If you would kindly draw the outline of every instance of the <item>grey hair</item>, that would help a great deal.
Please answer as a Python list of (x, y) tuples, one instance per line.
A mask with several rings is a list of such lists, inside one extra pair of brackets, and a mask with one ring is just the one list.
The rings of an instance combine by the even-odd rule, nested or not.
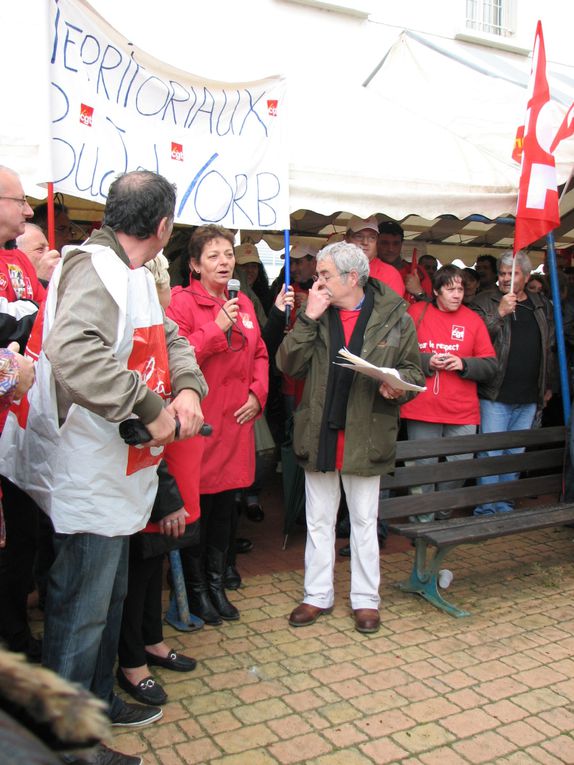
[[(516, 255), (516, 266), (518, 266), (524, 276), (529, 276), (533, 267), (530, 259), (524, 251), (518, 251)], [(501, 257), (498, 264), (500, 269), (500, 265), (508, 266), (512, 266), (513, 258), (513, 251), (506, 251)]]
[(341, 276), (341, 280), (345, 283), (347, 274), (352, 270), (357, 272), (358, 276), (358, 285), (363, 288), (366, 284), (369, 276), (369, 262), (367, 257), (362, 250), (357, 245), (346, 242), (339, 242), (328, 245), (321, 249), (317, 256), (317, 264), (327, 258), (331, 258), (338, 272)]

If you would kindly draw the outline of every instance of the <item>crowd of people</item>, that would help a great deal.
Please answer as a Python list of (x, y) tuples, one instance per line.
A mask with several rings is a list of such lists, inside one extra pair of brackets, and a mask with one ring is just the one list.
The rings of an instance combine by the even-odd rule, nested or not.
[[(249, 550), (252, 541), (237, 536), (240, 513), (256, 524), (266, 519), (260, 496), (265, 476), (265, 438), (273, 445), (292, 432), (292, 450), (305, 475), (306, 550), (303, 598), (287, 619), (292, 627), (306, 627), (333, 610), (336, 523), (343, 504), (350, 517), (351, 610), (355, 630), (370, 634), (380, 629), (379, 478), (393, 469), (397, 438), (421, 439), (533, 427), (556, 390), (554, 327), (545, 279), (538, 279), (526, 254), (478, 257), (475, 269), (441, 264), (431, 254), (409, 263), (402, 256), (404, 232), (398, 223), (352, 218), (343, 239), (320, 248), (301, 240), (290, 250), (290, 288), (282, 275), (271, 285), (253, 242), (236, 247), (234, 233), (214, 224), (195, 228), (181, 257), (184, 283), (170, 289), (169, 261), (161, 254), (172, 236), (176, 189), (160, 175), (141, 170), (120, 176), (111, 184), (101, 226), (72, 247), (74, 228), (63, 205), (58, 206), (56, 247), (47, 242), (45, 209), (31, 210), (16, 172), (0, 166), (0, 388), (3, 434), (0, 443), (3, 513), (0, 541), (0, 637), (8, 647), (88, 690), (105, 703), (111, 726), (138, 727), (160, 719), (167, 695), (152, 673), (154, 665), (177, 672), (193, 672), (197, 661), (174, 650), (162, 636), (162, 606), (166, 553), (178, 548), (195, 629), (241, 618), (230, 594), (242, 584), (235, 554)], [(382, 382), (337, 364), (343, 347), (377, 366), (395, 368), (398, 382)], [(100, 743), (88, 762), (112, 765), (136, 765), (142, 759), (117, 752)], [(44, 613), (44, 637), (31, 635), (26, 601), (36, 586)], [(574, 351), (574, 311), (564, 290), (565, 338)], [(513, 510), (510, 501), (475, 507), (475, 515)], [(138, 703), (125, 703), (115, 692), (115, 683)], [(484, 483), (508, 480), (509, 476), (485, 476)], [(427, 493), (437, 488), (427, 484), (410, 490)], [(412, 522), (434, 520), (419, 514)]]

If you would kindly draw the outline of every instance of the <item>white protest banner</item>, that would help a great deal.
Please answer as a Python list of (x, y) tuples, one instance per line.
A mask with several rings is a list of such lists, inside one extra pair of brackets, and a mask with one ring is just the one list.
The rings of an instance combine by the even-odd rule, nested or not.
[(286, 83), (283, 77), (271, 77), (254, 82), (234, 84), (209, 81), (168, 66), (139, 50), (103, 20), (85, 0), (50, 0), (52, 148), (52, 163), (55, 190), (104, 204), (108, 187), (117, 174), (142, 167), (162, 174), (177, 186), (176, 222), (193, 224), (216, 223), (235, 229), (281, 229), (289, 227), (288, 168), (286, 133)]

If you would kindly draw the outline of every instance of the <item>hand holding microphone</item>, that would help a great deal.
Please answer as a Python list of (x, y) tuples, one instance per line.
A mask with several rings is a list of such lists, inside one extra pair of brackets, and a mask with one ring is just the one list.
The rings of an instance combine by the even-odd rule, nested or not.
[[(237, 299), (240, 288), (240, 284), (239, 280), (233, 278), (228, 281), (227, 288), (230, 302)], [(230, 326), (227, 331), (227, 338), (228, 346), (232, 345), (231, 344), (231, 340), (232, 326)], [(234, 306), (237, 310), (234, 315), (233, 320), (235, 321), (237, 314), (239, 308), (237, 303), (235, 303)]]
[(240, 282), (236, 279), (229, 279), (227, 287), (229, 298), (222, 308), (219, 312), (215, 320), (219, 327), (226, 333), (229, 346), (231, 343), (231, 335), (233, 323), (235, 323), (239, 310), (237, 297), (240, 290)]

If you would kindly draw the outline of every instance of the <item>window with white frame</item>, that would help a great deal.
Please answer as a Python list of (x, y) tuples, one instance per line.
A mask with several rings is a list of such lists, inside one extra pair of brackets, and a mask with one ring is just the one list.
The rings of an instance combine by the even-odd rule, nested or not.
[(478, 32), (506, 37), (514, 35), (514, 10), (512, 0), (466, 0), (466, 28)]

